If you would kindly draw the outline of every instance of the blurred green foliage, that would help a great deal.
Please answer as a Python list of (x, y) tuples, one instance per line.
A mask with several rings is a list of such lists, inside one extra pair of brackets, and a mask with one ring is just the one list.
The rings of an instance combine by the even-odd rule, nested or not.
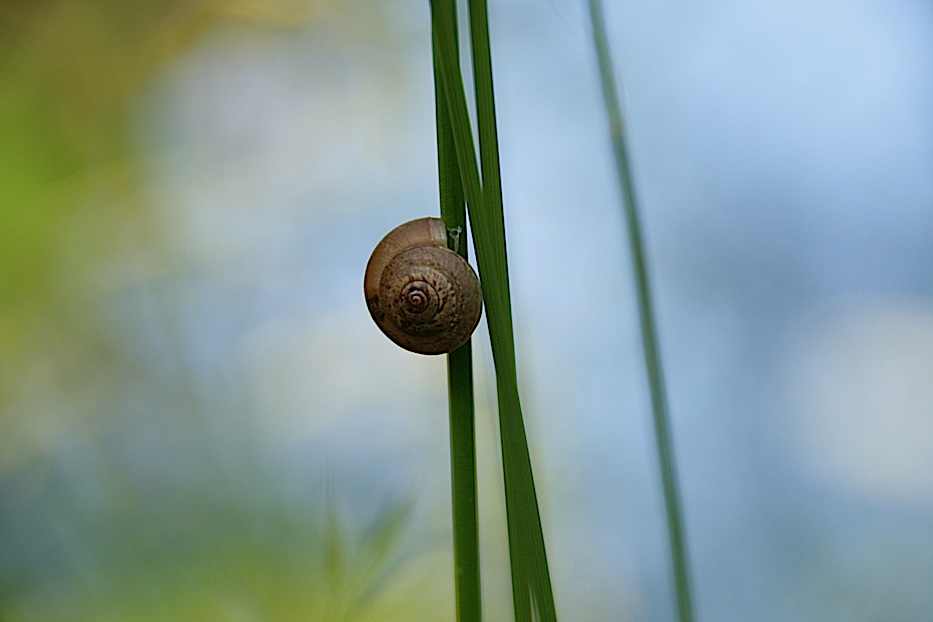
[(15, 428), (23, 423), (23, 415), (37, 394), (70, 398), (93, 382), (87, 376), (114, 364), (106, 339), (88, 329), (81, 302), (92, 294), (94, 271), (103, 262), (115, 263), (120, 242), (143, 231), (133, 154), (128, 135), (127, 108), (140, 85), (157, 65), (180, 49), (211, 21), (194, 8), (200, 3), (180, 2), (46, 1), (5, 3), (0, 12), (0, 138), (0, 352), (4, 372), (0, 377), (0, 401), (3, 405), (2, 429), (4, 459), (0, 466), (12, 467), (27, 450)]
[[(404, 542), (410, 507), (406, 501), (390, 501), (361, 524), (341, 520), (340, 503), (313, 495), (314, 482), (298, 485), (284, 477), (250, 426), (248, 407), (233, 407), (203, 390), (190, 375), (171, 330), (166, 331), (170, 362), (157, 366), (119, 341), (102, 310), (110, 293), (160, 271), (160, 231), (147, 212), (142, 190), (144, 173), (132, 137), (131, 113), (138, 94), (152, 74), (216, 25), (233, 21), (255, 28), (294, 27), (308, 22), (327, 2), (223, 0), (40, 0), (0, 2), (0, 537), (0, 619), (17, 621), (124, 620), (390, 620), (435, 619), (449, 595), (425, 598), (421, 577), (437, 575), (430, 560), (410, 561)], [(171, 307), (157, 304), (151, 312), (172, 314)], [(131, 269), (143, 257), (143, 270)], [(218, 442), (218, 429), (230, 433)]]

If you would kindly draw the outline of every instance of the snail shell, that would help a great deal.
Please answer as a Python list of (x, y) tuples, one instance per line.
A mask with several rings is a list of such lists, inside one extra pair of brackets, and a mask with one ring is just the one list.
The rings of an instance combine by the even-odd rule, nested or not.
[(420, 354), (439, 354), (452, 351), (466, 342), (478, 324), (482, 309), (482, 294), (478, 278), (468, 262), (447, 247), (447, 232), (443, 220), (436, 218), (421, 218), (401, 225), (385, 236), (375, 249), (367, 266), (364, 281), (364, 292), (369, 310), (375, 322), (390, 339), (403, 348)]

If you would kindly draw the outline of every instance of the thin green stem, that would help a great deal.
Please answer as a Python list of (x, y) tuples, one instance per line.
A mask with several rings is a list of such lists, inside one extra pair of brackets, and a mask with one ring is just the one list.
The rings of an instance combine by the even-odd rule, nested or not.
[[(480, 574), (475, 449), (475, 419), (471, 340), (448, 355), (448, 385), (450, 428), (451, 477), (456, 607), (458, 622), (481, 622), (481, 585)], [(452, 249), (467, 259), (466, 213), (463, 190), (446, 99), (442, 92), (437, 48), (434, 44), (435, 103), (438, 157), (439, 192), (441, 215), (448, 229), (458, 231), (459, 235), (450, 238)], [(456, 41), (457, 37), (456, 26), (456, 22), (443, 24), (448, 30), (446, 35)]]
[(482, 619), (481, 610), (481, 592), (478, 531), (473, 398), (472, 355), (471, 346), (468, 342), (448, 355), (448, 374), (450, 417), (450, 436), (455, 585), (456, 591), (457, 621), (462, 622), (478, 622)]
[(494, 222), (497, 236), (501, 236), (500, 270), (506, 285), (501, 344), (494, 348), (497, 374), (501, 381), (498, 388), (500, 404), (509, 406), (500, 410), (500, 430), (508, 509), (507, 513), (513, 573), (513, 600), (517, 620), (527, 617), (549, 621), (556, 620), (556, 611), (547, 562), (546, 550), (518, 392), (509, 296), (503, 208), (487, 6), (486, 0), (469, 0), (470, 27), (484, 208)]
[(682, 622), (692, 622), (693, 610), (686, 542), (664, 384), (648, 274), (637, 206), (626, 145), (624, 124), (609, 50), (600, 0), (589, 0), (589, 11), (616, 166), (624, 207), (636, 285), (644, 354), (650, 388), (654, 427), (665, 503), (679, 617)]

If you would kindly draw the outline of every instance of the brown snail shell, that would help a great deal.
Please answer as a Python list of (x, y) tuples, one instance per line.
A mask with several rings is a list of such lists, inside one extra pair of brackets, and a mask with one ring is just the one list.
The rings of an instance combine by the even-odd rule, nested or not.
[(439, 354), (452, 351), (466, 342), (478, 324), (482, 309), (482, 294), (478, 278), (468, 262), (447, 247), (447, 229), (440, 218), (421, 218), (401, 225), (386, 235), (376, 247), (367, 265), (364, 281), (364, 292), (369, 310), (375, 322), (390, 339), (403, 348), (420, 354)]

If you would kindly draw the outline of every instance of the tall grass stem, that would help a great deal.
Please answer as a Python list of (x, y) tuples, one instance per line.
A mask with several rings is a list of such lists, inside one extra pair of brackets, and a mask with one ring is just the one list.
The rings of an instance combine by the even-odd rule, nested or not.
[[(482, 618), (475, 447), (475, 414), (471, 339), (448, 355), (448, 383), (453, 535), (454, 547), (454, 575), (457, 622), (480, 622)], [(442, 94), (437, 45), (432, 45), (434, 63), (436, 124), (439, 190), (441, 216), (448, 230), (457, 232), (456, 236), (449, 236), (452, 249), (466, 259), (468, 255), (466, 206), (446, 99)], [(447, 35), (457, 40), (456, 22), (452, 32)]]
[[(469, 0), (470, 29), (484, 210), (495, 219), (496, 233), (501, 235), (501, 267), (504, 276), (506, 301), (504, 318), (507, 322), (502, 333), (496, 365), (499, 382), (500, 405), (509, 405), (507, 409), (500, 408), (500, 428), (508, 510), (510, 549), (512, 557), (519, 557), (517, 572), (513, 571), (513, 598), (516, 610), (516, 619), (527, 611), (522, 601), (526, 588), (530, 593), (530, 617), (539, 620), (556, 620), (556, 611), (546, 556), (546, 552), (530, 457), (519, 399), (508, 286), (503, 204), (487, 6), (486, 0)], [(523, 586), (523, 581), (528, 581), (528, 587)]]
[(693, 622), (693, 609), (686, 541), (664, 383), (648, 273), (637, 204), (626, 145), (625, 129), (605, 27), (603, 12), (600, 0), (588, 0), (592, 30), (617, 173), (622, 196), (635, 279), (645, 361), (650, 389), (654, 428), (667, 518), (670, 548), (679, 618), (681, 622)]

